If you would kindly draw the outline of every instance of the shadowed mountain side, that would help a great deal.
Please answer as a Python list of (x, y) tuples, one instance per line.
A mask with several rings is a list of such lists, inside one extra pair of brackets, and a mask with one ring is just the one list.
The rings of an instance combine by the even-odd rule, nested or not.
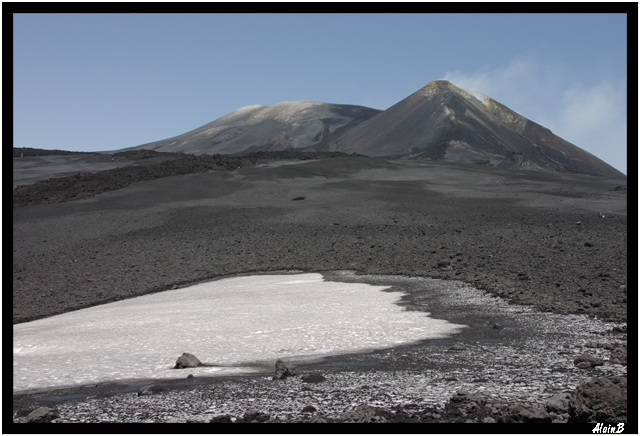
[(204, 154), (236, 154), (256, 151), (313, 150), (329, 150), (328, 142), (337, 140), (344, 131), (375, 115), (381, 111), (361, 106), (331, 104), (312, 101), (288, 101), (269, 106), (254, 105), (244, 107), (199, 128), (181, 135), (164, 140), (141, 145), (129, 149), (148, 149), (164, 152), (180, 152), (197, 155)]
[(467, 92), (446, 81), (434, 81), (395, 105), (353, 128), (331, 144), (330, 149), (348, 153), (355, 152), (371, 156), (394, 156), (419, 157), (455, 163), (488, 165), (503, 168), (517, 167), (527, 169), (594, 175), (617, 178), (625, 178), (623, 174), (591, 154), (556, 136), (552, 132), (512, 111), (503, 105), (489, 98), (482, 102)]

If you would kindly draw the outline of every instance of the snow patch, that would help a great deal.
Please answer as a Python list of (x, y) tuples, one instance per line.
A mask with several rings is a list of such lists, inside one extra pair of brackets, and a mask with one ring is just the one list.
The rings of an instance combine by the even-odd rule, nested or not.
[[(426, 312), (410, 311), (396, 304), (404, 294), (400, 292), (389, 292), (387, 286), (325, 281), (321, 274), (283, 274), (228, 278), (84, 309), (13, 326), (13, 392), (41, 388), (58, 387), (119, 380), (159, 378), (180, 378), (188, 375), (222, 375), (262, 370), (279, 358), (302, 361), (323, 356), (385, 348), (431, 338), (443, 338), (456, 333), (467, 326), (429, 318)], [(181, 370), (171, 369), (182, 352), (189, 352), (211, 366)]]
[(244, 112), (253, 110), (266, 107), (267, 106), (261, 105), (248, 105), (238, 109), (235, 111), (233, 112)]

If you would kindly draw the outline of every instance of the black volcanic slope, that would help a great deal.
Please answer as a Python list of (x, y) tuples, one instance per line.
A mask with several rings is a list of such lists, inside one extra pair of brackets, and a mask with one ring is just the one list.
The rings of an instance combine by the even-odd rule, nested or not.
[(525, 118), (490, 98), (483, 102), (447, 81), (436, 81), (430, 83), (415, 93), (390, 108), (353, 128), (334, 143), (331, 149), (346, 152), (356, 152), (371, 156), (399, 156), (424, 157), (454, 163), (489, 165), (503, 168), (516, 167), (527, 169), (539, 169), (563, 173), (585, 174), (624, 179), (624, 175), (596, 157), (555, 135), (549, 130)]
[[(139, 171), (109, 174), (139, 182), (89, 198), (54, 204), (37, 204), (13, 209), (13, 323), (17, 323), (230, 274), (282, 270), (322, 271), (351, 269), (361, 273), (400, 274), (461, 280), (521, 304), (531, 304), (550, 311), (592, 314), (615, 320), (626, 320), (627, 246), (626, 189), (615, 190), (620, 180), (460, 165), (424, 160), (391, 160), (378, 158), (342, 157), (275, 166), (276, 162), (257, 159), (256, 164), (230, 170), (183, 173), (171, 177), (147, 178), (149, 166), (134, 167)], [(99, 176), (94, 182), (111, 183), (108, 177)], [(85, 183), (85, 190), (95, 190), (93, 183)]]
[[(43, 150), (31, 149), (26, 159), (22, 157), (21, 148), (14, 148), (14, 156), (19, 157), (18, 163), (28, 160), (30, 156), (82, 156), (74, 161), (59, 159), (53, 162), (40, 160), (29, 162), (29, 167), (17, 169), (18, 175), (17, 180), (14, 162), (14, 178), (13, 207), (19, 207), (45, 203), (52, 204), (89, 198), (105, 192), (122, 189), (134, 183), (167, 177), (212, 171), (231, 170), (254, 164), (259, 160), (294, 160), (298, 161), (340, 157), (363, 157), (355, 154), (349, 155), (338, 152), (296, 152), (292, 151), (272, 152), (253, 152), (240, 156), (218, 155), (186, 155), (182, 153), (165, 153), (149, 150), (132, 150), (109, 155), (100, 153), (68, 153), (57, 150)], [(38, 170), (41, 176), (36, 179), (19, 177), (26, 173), (30, 175)], [(115, 168), (103, 169), (105, 163), (111, 163)], [(90, 171), (73, 171), (73, 168), (84, 168)], [(60, 173), (54, 170), (62, 167), (65, 171)], [(133, 164), (129, 166), (119, 166), (124, 162)]]

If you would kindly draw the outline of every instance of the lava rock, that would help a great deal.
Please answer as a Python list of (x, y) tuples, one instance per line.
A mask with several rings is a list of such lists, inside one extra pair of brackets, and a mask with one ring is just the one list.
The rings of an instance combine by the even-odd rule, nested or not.
[(306, 405), (302, 410), (302, 413), (312, 413), (317, 411), (317, 410), (314, 406), (310, 405)]
[(270, 415), (269, 414), (263, 413), (254, 409), (251, 409), (246, 411), (243, 417), (243, 421), (246, 422), (265, 422), (269, 420), (270, 419)]
[(46, 407), (39, 407), (27, 415), (26, 423), (50, 423), (54, 419), (58, 418), (57, 412), (53, 409)]
[(183, 355), (178, 358), (174, 367), (174, 369), (192, 368), (195, 367), (204, 366), (203, 364), (197, 357), (190, 353), (183, 353)]
[(552, 412), (558, 414), (563, 414), (568, 412), (568, 406), (570, 397), (570, 393), (562, 393), (553, 396), (548, 399), (545, 406), (548, 412)]
[(318, 373), (314, 373), (314, 374), (303, 375), (301, 378), (303, 382), (308, 383), (319, 383), (325, 381), (326, 379), (324, 376)]
[(586, 423), (607, 423), (614, 424), (627, 422), (627, 377), (619, 377), (613, 376), (594, 379), (577, 387), (571, 395), (569, 402), (569, 422)]
[(516, 405), (509, 408), (508, 412), (501, 418), (501, 422), (512, 422), (535, 423), (552, 423), (552, 417), (544, 409), (535, 407), (525, 407), (521, 405)]
[(487, 401), (485, 397), (465, 391), (459, 391), (445, 404), (444, 411), (446, 418), (452, 422), (475, 422), (487, 415), (488, 410), (485, 406)]
[(228, 414), (224, 414), (226, 415), (219, 415), (212, 418), (209, 422), (212, 423), (233, 423), (232, 416)]
[(275, 376), (274, 374), (273, 380), (281, 380), (285, 379), (290, 376), (295, 376), (295, 374), (289, 370), (282, 360), (278, 359), (276, 362), (275, 367)]
[(604, 361), (602, 359), (586, 354), (582, 355), (577, 357), (574, 361), (574, 365), (579, 368), (584, 369), (592, 368), (592, 367), (604, 365)]

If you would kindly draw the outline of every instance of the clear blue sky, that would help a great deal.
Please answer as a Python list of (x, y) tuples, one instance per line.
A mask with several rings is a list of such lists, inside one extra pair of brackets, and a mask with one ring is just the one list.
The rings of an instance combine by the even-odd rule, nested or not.
[(271, 105), (286, 100), (311, 100), (387, 109), (433, 80), (446, 79), (463, 88), (482, 92), (598, 157), (627, 174), (627, 27), (625, 14), (227, 14), (15, 14), (13, 22), (14, 124), (14, 146), (84, 151), (102, 151), (120, 149), (179, 135), (249, 104)]

